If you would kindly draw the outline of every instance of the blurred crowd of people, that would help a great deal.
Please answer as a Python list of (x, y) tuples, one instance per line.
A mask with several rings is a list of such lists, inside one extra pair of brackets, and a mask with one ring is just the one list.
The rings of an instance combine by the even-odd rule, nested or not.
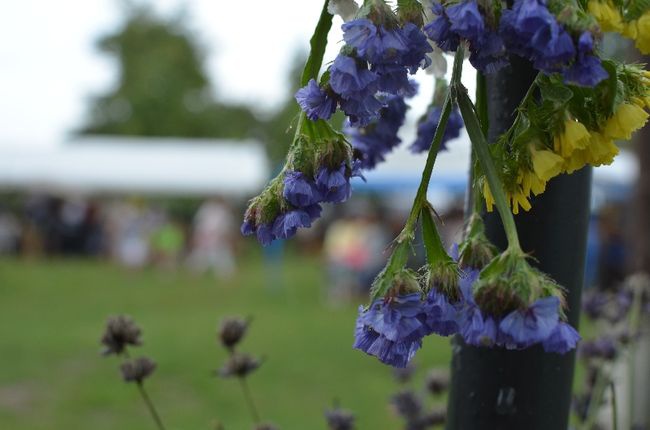
[(151, 265), (172, 269), (184, 264), (198, 273), (212, 271), (220, 276), (228, 277), (235, 272), (234, 245), (237, 228), (232, 209), (226, 200), (215, 198), (202, 201), (193, 215), (183, 217), (174, 215), (162, 205), (152, 204), (139, 199), (122, 199), (92, 200), (80, 198), (65, 198), (47, 195), (33, 195), (23, 199), (12, 208), (0, 206), (0, 254), (11, 254), (36, 257), (41, 256), (69, 256), (109, 258), (128, 268), (135, 269)]
[[(28, 195), (13, 200), (13, 204), (0, 204), (0, 253), (33, 257), (71, 256), (105, 258), (133, 270), (150, 266), (170, 270), (185, 267), (198, 274), (212, 273), (225, 279), (236, 272), (236, 253), (245, 239), (239, 234), (239, 218), (243, 203), (216, 197), (186, 205), (182, 211), (170, 210), (169, 202), (129, 198), (90, 199), (44, 195)], [(390, 205), (390, 198), (374, 196), (356, 196), (346, 205), (330, 211), (311, 229), (301, 230), (291, 244), (302, 251), (323, 256), (327, 273), (329, 298), (337, 302), (366, 294), (375, 276), (385, 264), (391, 240), (399, 234), (407, 213)], [(624, 233), (625, 211), (615, 205), (608, 205), (592, 215), (587, 252), (587, 285), (598, 285), (602, 288), (622, 280), (627, 272), (627, 243)], [(443, 242), (448, 246), (460, 240), (463, 228), (463, 209), (460, 201), (449, 206), (441, 216), (445, 222), (439, 226)], [(281, 242), (264, 249), (269, 275), (279, 283), (281, 276), (276, 274), (284, 254)], [(416, 269), (421, 266), (423, 252), (417, 252), (409, 265)]]

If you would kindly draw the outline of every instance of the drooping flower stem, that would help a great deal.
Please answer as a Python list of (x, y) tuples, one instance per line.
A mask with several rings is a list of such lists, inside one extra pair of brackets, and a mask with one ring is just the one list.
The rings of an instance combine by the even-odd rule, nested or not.
[(504, 228), (508, 243), (508, 251), (518, 253), (522, 253), (514, 220), (504, 192), (503, 187), (490, 153), (487, 141), (484, 135), (474, 107), (467, 94), (466, 88), (459, 82), (452, 82), (452, 89), (455, 93), (456, 99), (474, 150), (487, 179), (490, 190), (493, 196)]
[[(448, 89), (443, 105), (439, 123), (435, 132), (432, 144), (429, 150), (419, 187), (408, 219), (404, 228), (405, 231), (412, 232), (415, 228), (416, 222), (422, 209), (423, 209), (426, 203), (426, 195), (434, 166), (441, 143), (443, 139), (447, 123), (452, 110), (452, 95)], [(460, 82), (464, 57), (464, 48), (461, 44), (456, 52), (451, 80), (452, 82)]]
[(165, 430), (163, 423), (155, 407), (141, 381), (137, 382), (138, 390), (146, 405), (151, 415), (159, 430)]

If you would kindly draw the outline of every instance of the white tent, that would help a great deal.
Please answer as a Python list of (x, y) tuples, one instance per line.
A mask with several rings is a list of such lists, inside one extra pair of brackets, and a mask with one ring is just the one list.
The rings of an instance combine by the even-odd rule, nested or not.
[(3, 148), (0, 152), (0, 188), (45, 191), (83, 193), (131, 193), (185, 195), (213, 195), (250, 196), (259, 191), (268, 179), (269, 167), (263, 146), (260, 142), (252, 140), (245, 141), (169, 138), (87, 137), (68, 142), (49, 149), (25, 148)]

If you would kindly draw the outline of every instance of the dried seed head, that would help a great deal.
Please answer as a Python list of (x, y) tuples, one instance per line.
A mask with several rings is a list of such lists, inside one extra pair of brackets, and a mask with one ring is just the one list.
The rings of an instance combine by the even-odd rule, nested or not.
[(222, 319), (218, 333), (219, 339), (222, 345), (227, 349), (231, 350), (239, 343), (246, 333), (250, 320), (237, 317), (231, 317)]
[(407, 390), (398, 393), (392, 396), (390, 402), (394, 407), (398, 415), (410, 422), (417, 421), (420, 417), (423, 409), (421, 400), (416, 395), (413, 391)]
[(450, 381), (449, 375), (446, 371), (438, 369), (434, 369), (430, 371), (426, 378), (426, 388), (431, 394), (435, 396), (440, 394), (444, 392), (448, 389)]
[(239, 377), (245, 377), (250, 373), (257, 369), (261, 365), (261, 361), (247, 354), (239, 353), (235, 353), (229, 357), (229, 358), (219, 371), (218, 370), (219, 375), (225, 378), (234, 376)]
[(156, 367), (156, 363), (147, 357), (140, 357), (136, 359), (127, 361), (122, 364), (120, 368), (124, 382), (136, 382), (140, 383), (152, 374)]
[(107, 322), (106, 327), (101, 339), (101, 342), (105, 347), (101, 354), (106, 355), (114, 354), (118, 355), (122, 353), (128, 345), (138, 346), (142, 344), (141, 337), (141, 330), (135, 323), (132, 318), (122, 315), (110, 317)]
[(353, 430), (355, 418), (353, 414), (349, 411), (336, 407), (336, 408), (325, 411), (325, 416), (328, 426), (329, 430)]

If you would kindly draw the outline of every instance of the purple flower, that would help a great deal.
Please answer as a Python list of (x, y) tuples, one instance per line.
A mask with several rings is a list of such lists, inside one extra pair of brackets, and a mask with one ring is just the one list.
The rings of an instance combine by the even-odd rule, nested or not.
[(574, 64), (564, 71), (563, 75), (566, 83), (586, 87), (594, 87), (602, 81), (608, 78), (609, 74), (602, 66), (601, 60), (597, 57), (593, 55), (593, 38), (590, 32), (584, 31), (580, 37), (578, 43), (578, 53)]
[(276, 239), (276, 236), (273, 231), (273, 224), (269, 223), (265, 223), (257, 226), (256, 229), (256, 235), (258, 242), (264, 246), (268, 246), (272, 241)]
[(445, 295), (432, 288), (429, 292), (425, 304), (425, 322), (429, 333), (436, 333), (442, 336), (448, 336), (457, 333), (459, 329), (457, 321), (458, 317), (458, 307), (449, 302)]
[(554, 296), (537, 299), (534, 303), (524, 310), (516, 310), (505, 316), (499, 324), (499, 330), (509, 337), (519, 348), (525, 348), (533, 344), (546, 340), (556, 327), (558, 323), (559, 317), (558, 312), (560, 304), (559, 299)]
[(482, 16), (479, 10), (476, 0), (464, 0), (457, 4), (447, 8), (446, 12), (451, 25), (450, 30), (462, 37), (470, 41), (474, 41), (482, 37), (485, 29), (485, 24)]
[(413, 89), (409, 79), (407, 70), (402, 66), (397, 64), (376, 64), (378, 65), (373, 65), (372, 70), (378, 74), (378, 90), (387, 93), (397, 95), (407, 95), (413, 93)]
[[(419, 122), (417, 128), (417, 136), (410, 148), (412, 152), (417, 153), (429, 150), (433, 141), (434, 135), (439, 122), (442, 111), (441, 107), (433, 106), (428, 112)], [(445, 150), (448, 141), (459, 137), (461, 131), (464, 126), (462, 118), (457, 109), (453, 109), (451, 113), (440, 145), (440, 150)]]
[(416, 352), (421, 346), (421, 340), (427, 329), (421, 320), (420, 316), (423, 310), (419, 292), (406, 295), (376, 300), (366, 312), (360, 307), (356, 326), (354, 347), (376, 357), (381, 361), (396, 367), (405, 367)]
[(301, 208), (317, 203), (321, 200), (320, 194), (314, 183), (303, 174), (302, 172), (289, 170), (284, 175), (284, 184), (283, 197), (294, 206)]
[(314, 204), (310, 205), (303, 208), (302, 208), (309, 216), (312, 222), (319, 218), (320, 217), (322, 212), (322, 208), (320, 204)]
[(568, 62), (572, 60), (575, 55), (575, 48), (572, 40), (568, 33), (563, 29), (550, 12), (542, 0), (516, 0), (512, 9), (503, 11), (500, 23), (500, 32), (509, 50), (532, 61), (537, 68), (547, 73), (559, 71)]
[(540, 70), (547, 73), (559, 72), (566, 64), (574, 58), (576, 53), (573, 41), (568, 33), (563, 28), (558, 28), (557, 33), (552, 35), (548, 43), (541, 44), (538, 50), (532, 58), (535, 67)]
[(617, 357), (618, 353), (617, 345), (612, 338), (606, 337), (601, 337), (594, 340), (582, 342), (580, 349), (580, 355), (584, 358), (591, 359), (597, 358), (607, 360), (612, 360)]
[(272, 231), (273, 235), (277, 238), (286, 239), (292, 237), (296, 232), (298, 228), (303, 227), (307, 228), (311, 226), (311, 218), (306, 211), (299, 209), (295, 209), (282, 214), (276, 218), (273, 224)]
[(316, 184), (322, 196), (322, 201), (333, 203), (341, 203), (348, 199), (351, 193), (351, 188), (348, 175), (346, 177), (346, 165), (344, 161), (337, 169), (330, 169), (323, 165), (318, 171), (316, 177)]
[(401, 141), (397, 134), (404, 121), (406, 113), (407, 106), (402, 97), (396, 96), (388, 96), (386, 106), (380, 110), (380, 115), (379, 119), (365, 127), (361, 128), (356, 128), (347, 126), (345, 130), (348, 134), (353, 148), (358, 151), (361, 155), (358, 165), (365, 169), (371, 169), (375, 167), (377, 163), (383, 161), (386, 154), (399, 144)]
[(255, 227), (254, 223), (250, 220), (249, 219), (245, 219), (242, 224), (240, 228), (241, 234), (245, 236), (247, 236), (252, 235), (255, 231)]
[(377, 75), (365, 66), (361, 66), (359, 62), (353, 58), (345, 55), (339, 54), (334, 61), (330, 69), (330, 86), (335, 92), (344, 98), (353, 98), (358, 99), (363, 98), (367, 95), (372, 95), (376, 92)]
[(566, 83), (584, 87), (593, 87), (609, 77), (608, 73), (602, 66), (600, 59), (591, 55), (585, 55), (578, 58), (574, 64), (564, 71), (563, 76)]
[(418, 68), (426, 68), (431, 64), (432, 60), (425, 54), (432, 52), (433, 49), (427, 40), (427, 38), (415, 24), (409, 22), (404, 25), (402, 32), (403, 36), (407, 43), (407, 51), (403, 54), (400, 63), (407, 68), (412, 75), (417, 72)]
[(296, 92), (295, 97), (302, 110), (306, 113), (309, 119), (314, 121), (320, 119), (329, 119), (336, 110), (336, 100), (320, 87), (314, 79), (311, 79), (306, 86), (300, 89)]
[(480, 38), (472, 42), (470, 48), (470, 61), (473, 66), (485, 74), (489, 74), (494, 73), (509, 64), (506, 55), (505, 46), (501, 36), (494, 32), (487, 32)]
[(551, 352), (563, 354), (575, 348), (578, 342), (581, 338), (577, 331), (570, 325), (564, 322), (560, 322), (556, 326), (547, 339), (543, 341), (543, 347), (546, 352)]
[(392, 63), (399, 62), (402, 55), (408, 51), (407, 42), (399, 31), (394, 31), (381, 27), (377, 28), (370, 20), (363, 18), (353, 20), (343, 24), (342, 27), (344, 33), (343, 37), (347, 45), (356, 49), (358, 55), (373, 64), (382, 63)]
[(423, 30), (429, 38), (435, 42), (439, 48), (445, 51), (455, 51), (458, 47), (460, 40), (459, 36), (451, 30), (451, 24), (442, 6), (438, 3), (434, 3), (433, 11), (438, 16), (428, 24), (424, 26)]
[(341, 108), (348, 117), (351, 124), (359, 127), (364, 126), (377, 119), (379, 115), (379, 110), (384, 106), (373, 94), (355, 93), (354, 94), (350, 94), (348, 99), (343, 98), (340, 102)]

